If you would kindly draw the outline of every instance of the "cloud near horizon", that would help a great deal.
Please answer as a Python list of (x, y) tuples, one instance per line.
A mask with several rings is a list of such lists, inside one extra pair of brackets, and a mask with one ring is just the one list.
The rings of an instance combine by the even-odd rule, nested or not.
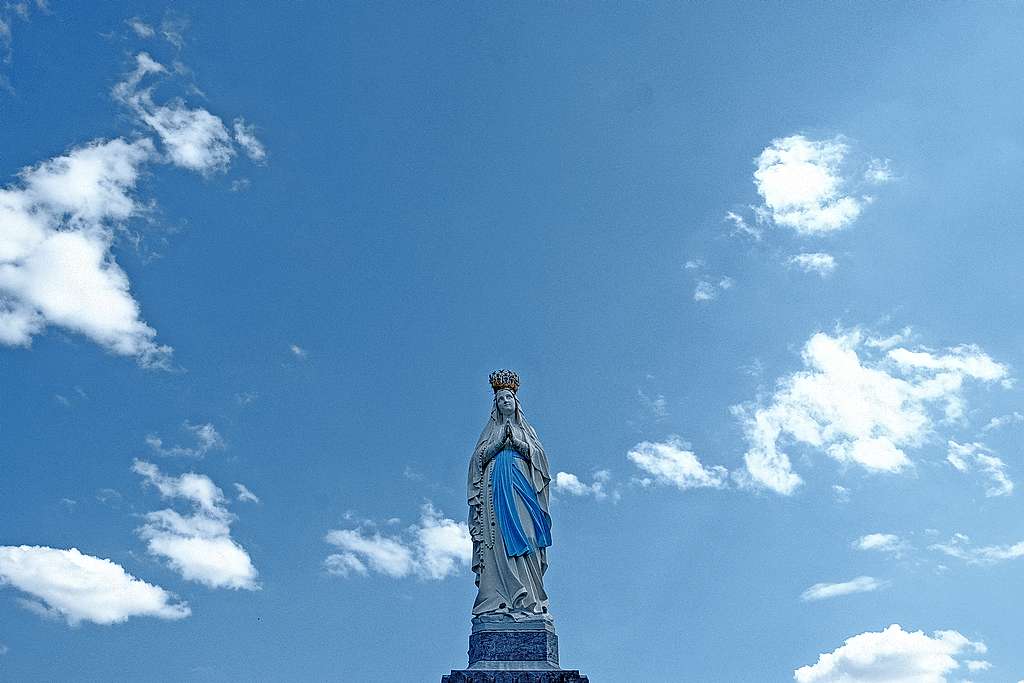
[[(988, 651), (984, 643), (971, 641), (960, 633), (952, 630), (935, 631), (931, 637), (921, 631), (905, 632), (899, 624), (893, 624), (879, 632), (866, 632), (850, 637), (834, 651), (821, 654), (815, 664), (801, 667), (793, 671), (796, 683), (850, 683), (875, 681), (889, 683), (945, 683), (947, 674), (959, 668), (958, 657), (971, 653), (983, 654)], [(968, 659), (963, 663), (976, 662), (971, 670), (982, 670), (987, 663)]]
[(469, 567), (472, 557), (472, 544), (467, 523), (447, 518), (429, 502), (422, 507), (419, 522), (407, 528), (403, 534), (387, 536), (375, 531), (371, 533), (360, 529), (342, 529), (330, 530), (325, 537), (326, 542), (337, 547), (341, 551), (325, 557), (324, 566), (329, 574), (347, 577), (353, 574), (366, 575), (371, 571), (395, 578), (414, 576), (423, 579), (440, 580), (456, 573), (463, 567)]
[(34, 598), (23, 601), (24, 606), (44, 616), (63, 618), (72, 627), (84, 621), (105, 625), (123, 622), (133, 616), (148, 616), (166, 619), (183, 619), (191, 614), (187, 603), (177, 602), (172, 594), (161, 588), (136, 578), (112, 561), (84, 554), (75, 548), (65, 549), (25, 545), (21, 546), (0, 546), (0, 585), (10, 585)]

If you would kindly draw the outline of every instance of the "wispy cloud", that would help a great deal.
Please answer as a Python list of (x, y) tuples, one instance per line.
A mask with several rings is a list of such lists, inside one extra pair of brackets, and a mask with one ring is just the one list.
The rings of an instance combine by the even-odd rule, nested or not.
[(1009, 425), (1024, 423), (1024, 414), (1015, 411), (1009, 414), (991, 418), (987, 424), (982, 428), (982, 432), (986, 432), (1002, 428)]
[(837, 583), (817, 583), (810, 587), (801, 594), (801, 601), (818, 601), (857, 593), (870, 592), (877, 590), (887, 585), (871, 576), (860, 576), (845, 582)]
[(237, 500), (240, 502), (247, 502), (258, 503), (261, 501), (259, 497), (243, 484), (236, 482), (235, 481), (234, 486), (237, 492)]
[(748, 237), (756, 242), (762, 240), (763, 236), (763, 231), (760, 226), (752, 225), (742, 216), (732, 211), (728, 211), (725, 215), (724, 220), (733, 226), (730, 235)]
[(833, 272), (836, 268), (837, 264), (835, 258), (827, 253), (816, 252), (812, 253), (803, 253), (792, 256), (787, 260), (787, 264), (798, 268), (809, 273), (815, 273), (824, 278)]
[(0, 546), (0, 585), (7, 584), (33, 597), (22, 604), (41, 614), (61, 618), (74, 627), (84, 621), (102, 624), (122, 623), (133, 616), (148, 616), (166, 619), (180, 619), (188, 616), (190, 611), (186, 603), (178, 602), (171, 593), (134, 577), (113, 561), (84, 554), (75, 548), (67, 549), (23, 545), (19, 546)]
[(251, 160), (258, 163), (264, 162), (267, 157), (267, 152), (265, 147), (255, 134), (255, 126), (248, 125), (243, 118), (236, 118), (233, 124), (234, 136), (235, 140)]
[(1014, 484), (1006, 474), (1006, 464), (982, 443), (968, 443), (962, 444), (950, 439), (948, 443), (947, 460), (956, 470), (966, 473), (975, 468), (980, 470), (989, 478), (989, 484), (984, 494), (988, 497), (995, 497), (1009, 495), (1014, 491)]
[(835, 334), (815, 333), (804, 346), (802, 356), (805, 369), (780, 378), (768, 404), (751, 403), (732, 408), (745, 427), (749, 448), (745, 455), (746, 472), (741, 481), (788, 495), (793, 493), (803, 480), (792, 469), (790, 457), (778, 447), (783, 435), (840, 462), (854, 464), (874, 472), (898, 472), (913, 467), (904, 449), (919, 446), (936, 426), (936, 408), (946, 420), (960, 419), (964, 413), (963, 385), (968, 381), (1009, 384), (1009, 369), (972, 345), (955, 346), (941, 353), (897, 347), (888, 349), (883, 355), (865, 343), (865, 336), (859, 329)]
[(439, 580), (456, 573), (462, 567), (468, 567), (472, 558), (472, 542), (467, 525), (445, 517), (428, 502), (423, 506), (419, 522), (409, 527), (401, 535), (386, 535), (361, 529), (338, 529), (329, 531), (325, 538), (326, 542), (337, 547), (340, 552), (329, 555), (323, 563), (328, 573), (341, 576), (365, 575), (372, 571), (396, 578), (414, 576), (424, 579)]
[(223, 438), (211, 423), (207, 423), (195, 425), (186, 421), (182, 427), (191, 434), (195, 442), (195, 446), (183, 446), (179, 445), (165, 446), (163, 439), (152, 434), (145, 436), (145, 441), (155, 454), (167, 457), (201, 458), (213, 450), (223, 450), (226, 446)]
[(157, 134), (171, 163), (184, 168), (206, 174), (225, 170), (236, 153), (232, 141), (232, 137), (221, 119), (203, 108), (187, 106), (182, 100), (173, 100), (167, 104), (158, 104), (153, 101), (153, 88), (140, 88), (142, 82), (147, 76), (167, 73), (166, 67), (153, 60), (146, 52), (137, 54), (135, 70), (114, 87), (113, 93), (115, 98), (129, 107), (141, 121)]
[(960, 559), (972, 564), (992, 564), (1024, 557), (1024, 541), (1008, 545), (994, 545), (979, 547), (974, 547), (967, 535), (960, 533), (956, 533), (945, 543), (932, 544), (929, 549), (940, 552), (948, 556)]
[(156, 32), (154, 28), (137, 17), (133, 17), (126, 20), (127, 24), (137, 37), (145, 39), (153, 37)]
[(931, 637), (921, 631), (905, 632), (899, 624), (894, 624), (879, 632), (866, 632), (850, 637), (834, 651), (821, 654), (815, 664), (798, 668), (793, 674), (797, 683), (826, 683), (864, 681), (886, 681), (890, 683), (946, 683), (945, 675), (959, 667), (958, 657), (971, 653), (986, 653), (988, 648), (981, 642), (973, 642), (955, 630), (935, 631)]
[(895, 557), (899, 557), (909, 549), (909, 544), (897, 535), (884, 533), (872, 533), (860, 537), (852, 543), (853, 547), (858, 550), (891, 554)]
[(184, 499), (192, 505), (192, 515), (182, 515), (171, 508), (148, 513), (144, 516), (145, 522), (136, 532), (146, 542), (149, 554), (167, 559), (168, 564), (186, 580), (199, 582), (209, 587), (254, 590), (258, 589), (257, 572), (246, 550), (230, 537), (230, 526), (236, 517), (226, 509), (224, 495), (209, 477), (191, 472), (175, 477), (162, 474), (156, 465), (136, 459), (132, 470), (144, 478), (144, 483), (155, 486), (164, 499)]
[(294, 343), (289, 346), (290, 352), (298, 358), (306, 358), (308, 355), (308, 351)]

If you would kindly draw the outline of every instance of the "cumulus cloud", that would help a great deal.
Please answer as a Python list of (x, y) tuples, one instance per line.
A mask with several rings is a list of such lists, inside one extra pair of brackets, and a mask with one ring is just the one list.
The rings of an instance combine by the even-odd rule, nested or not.
[(812, 253), (803, 253), (790, 257), (786, 263), (809, 273), (815, 273), (824, 278), (835, 270), (837, 265), (834, 257), (827, 253), (816, 252)]
[(141, 319), (139, 307), (129, 292), (129, 280), (110, 253), (117, 225), (141, 213), (143, 209), (132, 194), (144, 167), (154, 154), (152, 143), (145, 139), (132, 142), (118, 139), (97, 141), (21, 171), (18, 184), (0, 190), (0, 328), (0, 343), (25, 346), (48, 325), (55, 325), (84, 335), (114, 353), (135, 357), (144, 365), (161, 366), (167, 363), (172, 349), (155, 343), (156, 332)]
[(84, 621), (105, 624), (123, 622), (134, 616), (149, 616), (166, 619), (181, 619), (191, 614), (188, 606), (163, 589), (145, 582), (127, 573), (124, 568), (108, 559), (103, 559), (84, 554), (75, 548), (67, 549), (23, 545), (19, 546), (0, 546), (0, 585), (9, 585), (31, 596), (25, 604), (35, 611), (50, 616), (62, 618), (70, 625), (75, 626)]
[(136, 532), (146, 542), (149, 553), (167, 560), (169, 566), (187, 580), (201, 583), (211, 588), (258, 590), (257, 572), (246, 550), (230, 537), (230, 525), (237, 518), (226, 509), (224, 495), (208, 476), (190, 472), (176, 477), (163, 475), (155, 464), (135, 459), (133, 470), (144, 478), (144, 484), (155, 486), (165, 500), (179, 498), (191, 503), (193, 510), (191, 515), (182, 515), (171, 508), (147, 513), (144, 517), (145, 523)]
[(821, 654), (815, 664), (801, 667), (793, 673), (797, 683), (867, 682), (872, 681), (891, 683), (946, 683), (946, 675), (960, 666), (958, 657), (971, 653), (984, 653), (987, 649), (983, 643), (971, 641), (957, 631), (935, 631), (930, 637), (921, 631), (905, 632), (899, 624), (894, 624), (879, 632), (866, 632), (848, 638), (843, 645), (831, 652)]
[(223, 438), (211, 423), (194, 425), (187, 421), (183, 425), (185, 430), (191, 434), (195, 442), (195, 446), (166, 446), (161, 438), (152, 434), (146, 436), (145, 441), (156, 454), (167, 457), (203, 458), (209, 451), (225, 449), (226, 445)]
[(964, 413), (963, 385), (968, 381), (1009, 383), (1009, 370), (975, 346), (961, 345), (940, 353), (896, 347), (878, 357), (879, 351), (865, 343), (863, 332), (856, 330), (834, 335), (815, 333), (803, 347), (802, 358), (805, 369), (780, 378), (775, 392), (766, 404), (747, 404), (733, 407), (733, 412), (743, 422), (749, 447), (745, 455), (746, 473), (739, 478), (742, 483), (767, 488), (784, 495), (792, 494), (803, 480), (792, 470), (790, 458), (779, 446), (785, 440), (815, 449), (842, 463), (852, 464), (873, 472), (899, 472), (913, 466), (904, 449), (921, 445), (934, 429), (939, 408), (946, 420), (961, 419)]
[[(567, 472), (557, 472), (554, 479), (554, 488), (556, 492), (578, 497), (587, 496), (592, 496), (597, 500), (604, 500), (608, 498), (607, 485), (611, 478), (611, 473), (607, 470), (599, 470), (593, 474), (593, 481), (589, 484), (585, 484), (574, 474)], [(612, 492), (612, 497), (618, 500), (618, 492)]]
[(754, 173), (755, 185), (764, 202), (762, 215), (768, 215), (775, 224), (794, 229), (798, 234), (809, 235), (822, 234), (842, 229), (854, 221), (862, 211), (864, 200), (847, 194), (847, 183), (843, 177), (842, 166), (849, 149), (840, 137), (824, 140), (809, 140), (801, 134), (775, 139), (756, 159), (757, 168)]
[(905, 541), (895, 534), (878, 533), (872, 533), (860, 537), (853, 542), (853, 548), (860, 550), (887, 553), (899, 557), (902, 553), (908, 549), (908, 545)]
[(967, 535), (960, 533), (956, 533), (945, 543), (938, 543), (932, 545), (928, 548), (965, 561), (970, 564), (985, 565), (1024, 557), (1024, 540), (1010, 545), (994, 545), (979, 547), (974, 546)]
[(354, 574), (365, 575), (372, 571), (396, 578), (414, 576), (424, 579), (439, 580), (458, 572), (460, 568), (469, 566), (472, 555), (472, 543), (467, 524), (446, 518), (428, 502), (422, 508), (419, 522), (407, 528), (399, 535), (386, 535), (361, 529), (342, 529), (330, 530), (325, 537), (326, 542), (338, 548), (339, 552), (329, 555), (324, 562), (325, 569), (332, 574), (346, 577)]
[(985, 474), (990, 480), (985, 492), (986, 497), (995, 497), (1009, 495), (1014, 491), (1014, 484), (1005, 473), (1006, 464), (983, 444), (977, 442), (964, 444), (951, 440), (948, 442), (947, 461), (957, 470), (965, 473), (976, 468)]
[(670, 436), (665, 442), (640, 442), (627, 452), (627, 458), (648, 475), (640, 478), (639, 482), (645, 486), (660, 484), (672, 485), (682, 490), (694, 488), (723, 488), (726, 484), (728, 473), (726, 468), (718, 465), (705, 467), (690, 447), (677, 436)]
[(817, 583), (805, 590), (801, 595), (801, 601), (816, 601), (843, 596), (856, 593), (872, 592), (887, 585), (871, 576), (861, 576), (845, 582), (835, 583)]
[(308, 355), (308, 351), (294, 343), (289, 346), (290, 352), (298, 358), (306, 358)]

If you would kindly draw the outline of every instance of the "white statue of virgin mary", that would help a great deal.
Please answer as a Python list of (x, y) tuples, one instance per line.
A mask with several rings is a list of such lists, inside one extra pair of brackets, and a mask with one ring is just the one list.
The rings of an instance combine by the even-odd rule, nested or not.
[(474, 615), (505, 614), (514, 618), (548, 614), (548, 600), (543, 585), (543, 576), (547, 568), (546, 548), (551, 545), (551, 520), (548, 512), (550, 476), (546, 454), (535, 431), (524, 415), (516, 395), (519, 385), (519, 377), (510, 370), (500, 370), (489, 375), (495, 400), (488, 420), (470, 460), (468, 482), (469, 524), (473, 545), (473, 569), (479, 591), (472, 611)]

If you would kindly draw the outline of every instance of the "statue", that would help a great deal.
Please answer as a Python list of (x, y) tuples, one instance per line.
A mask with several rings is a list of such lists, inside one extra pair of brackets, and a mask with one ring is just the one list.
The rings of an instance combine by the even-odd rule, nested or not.
[(489, 420), (482, 433), (470, 460), (468, 482), (469, 524), (473, 545), (473, 565), (478, 593), (472, 610), (473, 616), (492, 615), (513, 619), (544, 618), (548, 613), (548, 599), (542, 582), (547, 566), (547, 547), (551, 545), (551, 520), (548, 512), (550, 474), (546, 455), (537, 434), (524, 415), (517, 397), (519, 378), (513, 371), (501, 370), (491, 374), (489, 379), (494, 392), (494, 401)]
[(551, 520), (548, 512), (551, 480), (546, 454), (533, 427), (528, 423), (518, 400), (519, 376), (510, 370), (498, 370), (489, 376), (495, 398), (489, 418), (470, 459), (468, 481), (469, 524), (473, 545), (473, 566), (478, 592), (474, 605), (468, 653), (469, 667), (442, 676), (442, 683), (491, 683), (516, 680), (525, 683), (590, 683), (578, 670), (560, 669), (557, 637), (543, 582), (547, 566), (547, 549), (551, 544)]

